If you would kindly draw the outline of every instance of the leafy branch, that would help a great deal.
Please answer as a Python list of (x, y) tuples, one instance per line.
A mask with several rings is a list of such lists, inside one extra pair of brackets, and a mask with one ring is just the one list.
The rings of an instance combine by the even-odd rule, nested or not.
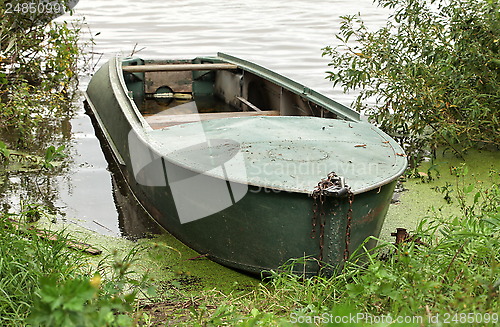
[(413, 159), (420, 155), (423, 148), (432, 148), (444, 143), (458, 152), (463, 148), (479, 144), (500, 145), (500, 5), (498, 1), (476, 0), (429, 1), (421, 0), (398, 1), (394, 0), (378, 0), (379, 5), (394, 10), (385, 26), (375, 31), (369, 31), (359, 14), (343, 16), (340, 31), (336, 36), (340, 46), (326, 46), (322, 55), (331, 57), (328, 79), (346, 91), (361, 89), (353, 105), (359, 111), (364, 111), (371, 120), (406, 146)]

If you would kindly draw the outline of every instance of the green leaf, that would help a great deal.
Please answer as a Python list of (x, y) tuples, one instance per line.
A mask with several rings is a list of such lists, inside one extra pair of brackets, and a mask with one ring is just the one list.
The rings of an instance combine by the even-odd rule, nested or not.
[(365, 289), (365, 288), (363, 285), (359, 284), (348, 284), (346, 285), (347, 293), (348, 295), (355, 298), (356, 297), (361, 294), (364, 293)]

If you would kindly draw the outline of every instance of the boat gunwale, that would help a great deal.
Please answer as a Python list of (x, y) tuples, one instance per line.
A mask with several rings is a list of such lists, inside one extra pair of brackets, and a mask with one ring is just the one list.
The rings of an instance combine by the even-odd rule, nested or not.
[(348, 107), (306, 86), (276, 72), (262, 66), (228, 54), (220, 52), (218, 52), (215, 58), (225, 62), (237, 65), (240, 68), (272, 82), (304, 98), (317, 104), (346, 120), (357, 122), (361, 122), (360, 114)]

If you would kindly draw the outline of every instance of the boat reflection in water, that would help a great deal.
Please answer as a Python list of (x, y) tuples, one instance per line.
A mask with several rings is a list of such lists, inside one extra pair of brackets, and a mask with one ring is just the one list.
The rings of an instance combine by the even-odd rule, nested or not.
[(136, 240), (141, 238), (150, 237), (164, 233), (164, 229), (155, 222), (137, 200), (131, 191), (128, 185), (119, 172), (112, 171), (112, 179), (113, 197), (117, 208), (119, 228), (123, 237), (132, 240)]

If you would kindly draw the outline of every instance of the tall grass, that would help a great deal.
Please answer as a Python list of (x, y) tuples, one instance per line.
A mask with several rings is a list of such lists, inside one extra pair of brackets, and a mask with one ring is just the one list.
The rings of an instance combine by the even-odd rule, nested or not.
[(44, 276), (57, 275), (69, 278), (75, 274), (81, 261), (81, 256), (67, 250), (62, 242), (50, 243), (42, 240), (32, 231), (15, 228), (12, 223), (3, 216), (0, 221), (1, 226), (0, 233), (0, 325), (21, 325), (30, 309), (34, 295), (38, 288), (40, 278)]
[(37, 235), (35, 231), (8, 220), (13, 215), (1, 215), (0, 220), (0, 326), (130, 326), (134, 325), (133, 306), (138, 290), (143, 281), (129, 277), (132, 272), (131, 268), (137, 249), (131, 251), (122, 258), (116, 253), (112, 256), (103, 258), (97, 267), (90, 268), (85, 254), (67, 248), (68, 235), (64, 232), (56, 232), (58, 241), (49, 241)]

